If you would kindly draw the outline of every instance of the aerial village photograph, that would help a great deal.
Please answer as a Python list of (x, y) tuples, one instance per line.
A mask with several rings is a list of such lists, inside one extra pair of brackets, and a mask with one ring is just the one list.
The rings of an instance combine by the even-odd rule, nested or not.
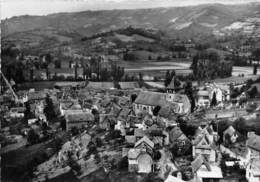
[(2, 182), (260, 182), (260, 0), (0, 0), (1, 15), (0, 126), (0, 177)]

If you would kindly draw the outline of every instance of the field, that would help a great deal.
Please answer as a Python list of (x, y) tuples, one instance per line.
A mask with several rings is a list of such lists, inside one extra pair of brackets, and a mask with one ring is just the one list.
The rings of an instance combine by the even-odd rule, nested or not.
[[(190, 69), (191, 62), (186, 60), (180, 60), (182, 59), (178, 60), (162, 62), (157, 62), (153, 61), (129, 62), (123, 61), (119, 63), (119, 65), (125, 67), (125, 72), (130, 75), (138, 74), (140, 71), (144, 76), (153, 77), (155, 76), (160, 77), (164, 76), (166, 71), (169, 70), (175, 70), (176, 74), (179, 75), (187, 75), (193, 72)], [(216, 79), (217, 82), (241, 82), (245, 81), (249, 79), (256, 79), (260, 74), (260, 70), (258, 67), (258, 71), (257, 75), (253, 75), (252, 73), (253, 71), (253, 67), (244, 67), (234, 66), (233, 68), (232, 77), (223, 79)], [(244, 77), (239, 77), (237, 76), (242, 75), (243, 73)]]
[(182, 75), (186, 75), (192, 72), (189, 68), (190, 63), (186, 61), (187, 62), (183, 61), (179, 60), (181, 61), (169, 61), (163, 62), (147, 61), (129, 62), (123, 61), (117, 64), (120, 66), (121, 66), (125, 67), (125, 72), (129, 75), (135, 75), (139, 73), (139, 72), (143, 74), (144, 76), (151, 77), (157, 76), (158, 77), (162, 77), (164, 76), (166, 71), (169, 70), (175, 70), (176, 74)]

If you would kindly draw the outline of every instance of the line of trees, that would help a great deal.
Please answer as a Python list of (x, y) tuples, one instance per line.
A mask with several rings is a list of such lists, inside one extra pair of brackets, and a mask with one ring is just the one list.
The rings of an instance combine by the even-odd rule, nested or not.
[(193, 57), (191, 68), (193, 71), (194, 77), (199, 80), (205, 80), (219, 78), (223, 78), (232, 76), (232, 66), (233, 66), (232, 62), (224, 60), (221, 60), (220, 55), (216, 52), (210, 52), (202, 51)]

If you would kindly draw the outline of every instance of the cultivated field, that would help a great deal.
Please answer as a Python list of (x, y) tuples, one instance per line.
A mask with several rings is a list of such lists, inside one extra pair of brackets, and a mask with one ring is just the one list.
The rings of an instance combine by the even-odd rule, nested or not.
[[(138, 62), (128, 62), (124, 61), (118, 64), (123, 67), (124, 65), (126, 73), (131, 74), (139, 73), (140, 71), (143, 75), (152, 76), (164, 76), (166, 71), (169, 70), (175, 70), (177, 74), (182, 75), (186, 75), (193, 72), (190, 69), (191, 61), (180, 60), (176, 61), (158, 62), (151, 62), (146, 61)], [(257, 76), (252, 74), (253, 72), (253, 67), (244, 67), (234, 66), (233, 68), (232, 77), (224, 79), (216, 79), (219, 81), (225, 81), (229, 82), (230, 81), (234, 81), (238, 80), (239, 81), (246, 80), (251, 78), (254, 79), (259, 76)], [(260, 69), (258, 69), (258, 71), (257, 75), (260, 75)], [(243, 73), (244, 77), (239, 77), (237, 76), (242, 75)]]

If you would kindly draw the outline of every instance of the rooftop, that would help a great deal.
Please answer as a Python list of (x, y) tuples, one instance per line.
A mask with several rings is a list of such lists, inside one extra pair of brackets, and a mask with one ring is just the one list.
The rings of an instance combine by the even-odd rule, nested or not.
[(158, 106), (156, 105), (163, 106), (167, 104), (166, 98), (166, 95), (164, 93), (156, 92), (150, 92), (146, 91), (144, 92), (140, 92), (138, 96), (135, 101), (136, 104), (140, 104), (152, 106)]
[(76, 122), (80, 121), (84, 122), (85, 121), (94, 121), (94, 118), (93, 114), (92, 114), (88, 112), (79, 112), (75, 113), (72, 113), (66, 114), (65, 118), (67, 122)]
[(258, 151), (260, 152), (260, 136), (255, 134), (253, 134), (250, 136), (249, 137), (247, 141), (247, 145), (248, 147)]

